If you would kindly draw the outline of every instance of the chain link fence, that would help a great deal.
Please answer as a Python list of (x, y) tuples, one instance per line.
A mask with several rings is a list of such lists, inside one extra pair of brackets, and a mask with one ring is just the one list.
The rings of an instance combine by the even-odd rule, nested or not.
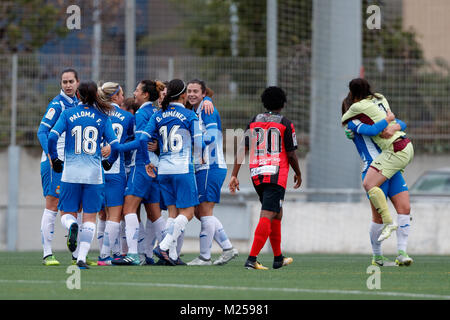
[[(413, 139), (416, 153), (430, 153), (434, 154), (450, 152), (450, 114), (447, 109), (450, 101), (448, 94), (450, 79), (447, 67), (416, 60), (370, 58), (364, 60), (366, 78), (372, 83), (375, 90), (382, 93), (387, 97), (396, 116), (407, 123), (407, 134)], [(168, 57), (145, 57), (141, 56), (136, 59), (137, 79), (154, 79), (167, 80), (172, 77), (187, 80), (198, 78), (204, 80), (215, 92), (214, 101), (221, 114), (224, 129), (244, 128), (254, 114), (263, 110), (259, 97), (266, 84), (266, 59), (251, 57), (202, 57), (184, 56)], [(17, 134), (17, 144), (25, 146), (39, 146), (36, 134), (40, 121), (50, 100), (60, 92), (59, 80), (61, 70), (67, 67), (75, 67), (79, 73), (80, 81), (89, 80), (92, 70), (90, 55), (70, 55), (22, 54), (18, 57)], [(288, 97), (288, 103), (284, 113), (295, 123), (301, 153), (307, 152), (308, 148), (310, 86), (310, 57), (281, 57), (279, 61), (279, 85), (285, 89)], [(12, 69), (11, 64), (11, 55), (0, 55), (0, 74), (2, 81), (2, 90), (0, 90), (0, 146), (8, 146), (10, 139), (10, 118)], [(103, 55), (101, 62), (101, 81), (113, 81), (123, 84), (125, 80), (125, 58), (121, 56), (111, 56)]]

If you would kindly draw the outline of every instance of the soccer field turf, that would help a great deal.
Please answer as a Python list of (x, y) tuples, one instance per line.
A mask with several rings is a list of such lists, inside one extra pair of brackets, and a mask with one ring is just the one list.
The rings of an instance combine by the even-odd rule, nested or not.
[[(246, 257), (243, 253), (225, 266), (209, 266), (205, 267), (181, 266), (174, 267), (156, 266), (123, 266), (103, 267), (95, 266), (88, 270), (80, 270), (81, 289), (68, 289), (66, 281), (73, 274), (65, 273), (70, 263), (70, 253), (57, 251), (56, 256), (61, 262), (61, 266), (49, 267), (41, 265), (41, 252), (22, 252), (16, 253), (0, 252), (0, 299), (106, 299), (209, 300), (285, 300), (320, 299), (450, 299), (449, 267), (450, 256), (414, 256), (414, 264), (409, 267), (389, 267), (381, 268), (380, 283), (381, 289), (368, 290), (367, 281), (372, 274), (367, 273), (367, 269), (370, 264), (370, 256), (358, 255), (336, 255), (324, 254), (290, 255), (295, 259), (292, 264), (277, 270), (272, 270), (272, 255), (261, 255), (258, 260), (270, 269), (266, 271), (262, 270), (248, 270), (243, 267)], [(195, 254), (187, 254), (182, 257), (186, 262), (194, 258)], [(90, 256), (95, 257), (98, 252), (92, 252)]]

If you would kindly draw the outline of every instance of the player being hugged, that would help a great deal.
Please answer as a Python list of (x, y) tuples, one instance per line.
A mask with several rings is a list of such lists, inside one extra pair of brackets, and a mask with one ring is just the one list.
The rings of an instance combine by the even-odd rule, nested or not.
[[(173, 229), (169, 230), (162, 241), (153, 251), (156, 255), (170, 265), (176, 265), (178, 260), (177, 247), (177, 238), (184, 232), (186, 224), (194, 217), (194, 207), (199, 204), (194, 169), (194, 163), (201, 163), (202, 143), (202, 134), (196, 114), (192, 111), (185, 108), (186, 96), (186, 85), (182, 80), (174, 79), (169, 82), (166, 96), (162, 102), (162, 108), (152, 116), (140, 139), (141, 143), (141, 150), (146, 150), (148, 141), (157, 138), (160, 150), (158, 173), (163, 200), (168, 209), (169, 217), (174, 218)], [(150, 176), (154, 176), (154, 165), (147, 156), (145, 160), (147, 171)]]
[[(62, 171), (61, 184), (61, 191), (59, 205), (62, 215), (61, 221), (68, 231), (68, 247), (71, 252), (75, 251), (77, 247), (78, 226), (76, 217), (80, 206), (83, 210), (82, 224), (80, 230), (80, 246), (77, 261), (79, 268), (87, 269), (86, 257), (95, 233), (96, 224), (96, 215), (100, 210), (103, 202), (104, 180), (102, 164), (109, 169), (118, 156), (118, 140), (114, 132), (108, 112), (112, 109), (111, 105), (105, 103), (100, 100), (97, 93), (97, 85), (93, 82), (81, 82), (78, 91), (81, 102), (78, 106), (64, 111), (49, 134), (49, 153), (51, 158), (53, 170), (58, 173)], [(66, 131), (65, 142), (64, 167), (63, 162), (58, 158), (57, 149), (57, 140)], [(102, 160), (100, 145), (102, 138), (111, 145), (111, 156), (106, 160)]]

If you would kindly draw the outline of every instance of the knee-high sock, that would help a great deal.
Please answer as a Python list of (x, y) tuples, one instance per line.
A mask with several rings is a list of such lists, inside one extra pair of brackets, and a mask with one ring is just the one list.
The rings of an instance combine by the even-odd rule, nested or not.
[(170, 232), (171, 230), (170, 229), (162, 241), (159, 247), (163, 250), (169, 250), (169, 254), (172, 259), (175, 260), (179, 257), (178, 256), (176, 250), (177, 242), (178, 238), (180, 235), (184, 230), (188, 222), (188, 220), (185, 216), (180, 214), (174, 220), (172, 232)]
[(215, 221), (215, 228), (214, 239), (219, 245), (223, 250), (228, 250), (232, 248), (233, 247), (231, 242), (228, 237), (221, 222), (220, 221), (217, 217), (213, 216), (213, 220)]
[(281, 220), (275, 219), (274, 218), (271, 222), (271, 231), (269, 237), (274, 256), (277, 257), (277, 256), (281, 256), (282, 252), (281, 251)]
[(128, 254), (136, 254), (138, 253), (138, 249), (139, 227), (139, 222), (136, 213), (131, 213), (126, 215), (125, 216), (125, 230), (128, 248)]
[(94, 237), (96, 227), (95, 223), (91, 222), (84, 222), (81, 226), (79, 234), (79, 240), (80, 238), (79, 246), (79, 250), (78, 254), (77, 261), (86, 261), (86, 257), (90, 248), (92, 241)]
[(271, 220), (265, 217), (261, 217), (254, 233), (254, 238), (252, 246), (250, 253), (250, 256), (255, 257), (259, 254), (261, 250), (264, 246), (266, 241), (270, 234), (271, 230)]
[(105, 232), (108, 231), (109, 235), (110, 250), (112, 251), (113, 255), (119, 255), (120, 253), (120, 235), (119, 237), (120, 231), (120, 223), (111, 221), (107, 221)]
[(408, 215), (403, 214), (399, 214), (397, 217), (398, 225), (399, 226), (396, 232), (397, 236), (397, 249), (407, 252), (408, 237), (410, 230), (412, 222), (412, 219), (409, 213)]
[(101, 250), (103, 245), (105, 229), (106, 227), (106, 220), (102, 220), (100, 219), (98, 220), (97, 229), (97, 237), (98, 245), (101, 252)]
[(369, 198), (371, 202), (381, 216), (384, 224), (390, 224), (393, 222), (392, 217), (388, 208), (386, 197), (383, 191), (378, 187), (372, 187), (368, 192)]
[(369, 232), (373, 255), (382, 255), (381, 243), (378, 239), (381, 233), (384, 226), (383, 224), (379, 224), (372, 221), (371, 222)]
[(105, 225), (104, 236), (100, 253), (100, 257), (104, 259), (105, 258), (109, 256), (114, 245), (118, 240), (119, 227), (119, 223), (111, 221), (106, 221)]
[(41, 223), (41, 236), (43, 248), (43, 255), (44, 259), (47, 256), (52, 255), (52, 243), (54, 232), (54, 226), (57, 214), (57, 212), (47, 209), (45, 209), (42, 216)]
[[(161, 242), (163, 238), (164, 229), (165, 229), (166, 222), (163, 216), (162, 216), (153, 222), (153, 228), (156, 236), (155, 241)], [(151, 244), (154, 245), (154, 244), (155, 243)]]
[(215, 217), (211, 216), (205, 216), (200, 218), (201, 224), (201, 230), (199, 235), (200, 239), (199, 238), (200, 246), (200, 256), (207, 260), (211, 259), (211, 251), (212, 243), (215, 231), (215, 222), (213, 218)]
[(127, 254), (128, 250), (128, 247), (126, 238), (125, 225), (125, 221), (121, 219), (120, 226), (119, 238), (120, 242), (120, 254), (122, 255)]
[(148, 219), (147, 220), (145, 226), (145, 231), (146, 235), (145, 239), (144, 252), (147, 257), (152, 257), (153, 245), (155, 237), (156, 237), (154, 227), (152, 222)]

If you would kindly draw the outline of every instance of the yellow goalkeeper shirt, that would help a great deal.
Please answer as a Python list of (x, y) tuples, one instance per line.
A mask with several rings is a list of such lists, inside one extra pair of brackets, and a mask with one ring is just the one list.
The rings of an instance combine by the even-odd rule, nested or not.
[[(341, 121), (344, 126), (349, 120), (357, 119), (366, 124), (371, 125), (385, 118), (387, 114), (387, 110), (390, 110), (389, 104), (385, 97), (377, 93), (376, 95), (380, 97), (380, 100), (375, 97), (370, 97), (362, 100), (351, 105), (349, 109), (342, 117)], [(381, 133), (376, 136), (372, 137), (373, 141), (379, 146), (381, 150), (387, 150), (392, 144), (396, 139), (405, 135), (404, 131), (396, 131), (392, 137), (388, 139), (381, 138)], [(396, 123), (395, 119), (394, 121), (391, 121), (389, 125), (392, 125)]]

